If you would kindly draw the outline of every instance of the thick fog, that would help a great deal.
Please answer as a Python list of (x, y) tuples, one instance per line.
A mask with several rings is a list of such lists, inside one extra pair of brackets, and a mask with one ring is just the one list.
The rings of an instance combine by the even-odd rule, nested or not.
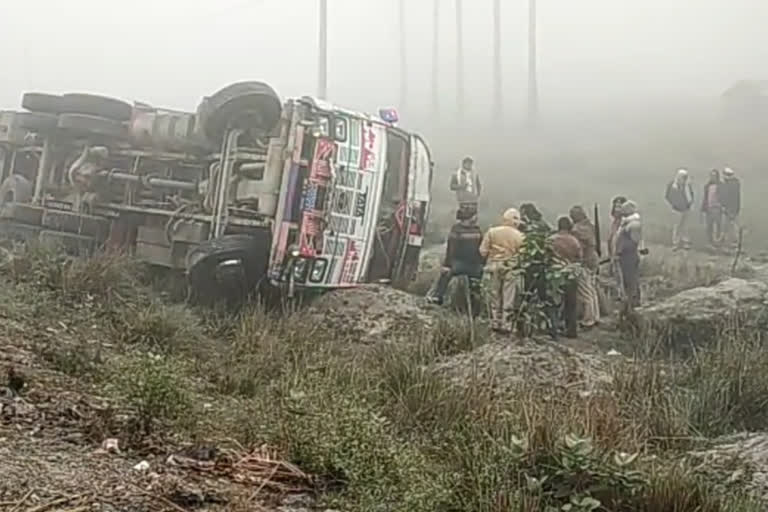
[[(751, 184), (745, 190), (746, 212), (757, 220), (765, 213), (749, 207), (768, 183), (765, 129), (741, 130), (742, 125), (721, 119), (721, 94), (738, 80), (768, 79), (767, 0), (538, 0), (538, 71), (541, 119), (535, 131), (526, 127), (528, 0), (501, 0), (504, 103), (503, 130), (492, 123), (493, 0), (464, 0), (465, 118), (456, 117), (455, 29), (454, 0), (440, 0), (439, 47), (439, 113), (431, 110), (433, 0), (406, 0), (407, 92), (405, 104), (400, 103), (399, 21), (397, 0), (329, 0), (328, 91), (333, 102), (370, 111), (382, 106), (399, 106), (405, 126), (427, 134), (437, 166), (436, 217), (450, 220), (452, 204), (445, 180), (463, 154), (473, 154), (487, 184), (483, 215), (487, 222), (509, 205), (529, 198), (540, 202), (548, 216), (564, 211), (574, 201), (606, 203), (616, 193), (633, 195), (649, 218), (664, 228), (667, 214), (662, 188), (678, 167), (690, 168), (695, 183), (703, 183), (712, 167), (733, 166)], [(201, 97), (237, 80), (268, 80), (283, 97), (317, 93), (319, 0), (0, 0), (0, 108), (18, 108), (23, 91), (100, 93), (171, 108), (194, 110)], [(753, 115), (768, 118), (768, 108), (764, 105)]]
[[(173, 107), (193, 108), (200, 97), (231, 81), (249, 78), (271, 81), (283, 96), (316, 92), (318, 0), (33, 0), (26, 2), (0, 1), (0, 77), (0, 107), (17, 107), (22, 90), (83, 90), (101, 92)], [(539, 0), (539, 76), (543, 111), (577, 109), (581, 106), (658, 97), (714, 97), (738, 79), (768, 77), (768, 1), (754, 0)], [(329, 94), (334, 101), (369, 108), (399, 102), (398, 28), (397, 1), (329, 0)], [(489, 110), (491, 94), (492, 0), (464, 1), (467, 106), (474, 111)], [(522, 107), (526, 93), (527, 0), (502, 0), (505, 100), (511, 116)], [(408, 0), (407, 5), (408, 84), (410, 106), (428, 104), (431, 69), (432, 1)], [(453, 0), (441, 0), (440, 51), (441, 103), (447, 111), (455, 104)]]

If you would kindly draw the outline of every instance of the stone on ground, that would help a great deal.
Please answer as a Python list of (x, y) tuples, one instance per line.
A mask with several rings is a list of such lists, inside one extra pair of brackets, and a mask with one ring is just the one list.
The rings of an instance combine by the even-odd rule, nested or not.
[(416, 326), (427, 330), (435, 325), (438, 311), (423, 298), (384, 285), (367, 285), (360, 287), (336, 291), (326, 294), (308, 309), (310, 318), (341, 337), (348, 337), (363, 343), (373, 343), (383, 341), (395, 341), (401, 338), (404, 333)]
[(479, 347), (471, 352), (463, 353), (447, 358), (434, 366), (435, 370), (444, 374), (460, 386), (474, 378), (490, 378), (502, 393), (524, 384), (566, 388), (582, 391), (590, 391), (612, 382), (607, 363), (596, 356), (575, 351), (557, 342), (542, 340), (511, 342), (506, 340), (493, 342)]
[(768, 298), (768, 284), (761, 281), (732, 278), (710, 287), (698, 287), (680, 293), (658, 303), (637, 310), (647, 326), (658, 331), (674, 346), (683, 346), (689, 344), (700, 344), (712, 341), (718, 334), (718, 328), (725, 322), (736, 316), (746, 325), (765, 322), (762, 318)]

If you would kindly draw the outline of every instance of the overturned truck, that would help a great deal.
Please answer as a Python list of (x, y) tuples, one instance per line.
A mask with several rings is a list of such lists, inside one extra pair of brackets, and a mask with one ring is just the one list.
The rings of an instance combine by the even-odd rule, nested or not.
[(0, 112), (0, 228), (6, 236), (43, 243), (81, 254), (103, 247), (128, 252), (148, 264), (184, 271), (194, 292), (209, 298), (233, 286), (245, 294), (267, 283), (290, 289), (323, 289), (354, 286), (366, 282), (394, 282), (411, 280), (417, 268), (430, 202), (432, 164), (429, 149), (422, 138), (382, 118), (348, 110), (307, 97), (282, 102), (272, 88), (260, 81), (233, 84), (202, 100), (195, 112), (180, 112), (88, 94), (24, 94), (21, 111)]

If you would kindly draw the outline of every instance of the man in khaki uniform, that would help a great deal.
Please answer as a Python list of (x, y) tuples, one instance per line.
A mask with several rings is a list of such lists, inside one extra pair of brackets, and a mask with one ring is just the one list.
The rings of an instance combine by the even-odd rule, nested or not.
[(483, 238), (480, 248), (480, 253), (486, 260), (486, 269), (491, 275), (490, 295), (490, 313), (493, 330), (504, 333), (512, 332), (514, 310), (518, 281), (514, 275), (512, 266), (513, 260), (523, 245), (524, 237), (518, 228), (521, 222), (520, 214), (517, 209), (511, 208), (504, 213), (501, 225), (490, 228)]

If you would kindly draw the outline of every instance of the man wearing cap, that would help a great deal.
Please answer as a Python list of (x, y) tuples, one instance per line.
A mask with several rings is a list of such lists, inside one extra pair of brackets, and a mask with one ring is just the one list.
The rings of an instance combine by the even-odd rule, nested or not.
[(741, 192), (740, 181), (735, 175), (733, 168), (726, 167), (723, 172), (724, 177), (720, 187), (720, 198), (723, 210), (725, 224), (723, 230), (723, 242), (737, 243), (736, 235), (739, 228), (739, 224), (738, 220), (741, 207)]
[(665, 198), (677, 217), (673, 226), (672, 235), (673, 246), (675, 250), (690, 248), (690, 240), (688, 234), (688, 226), (690, 214), (694, 201), (694, 194), (692, 186), (689, 179), (689, 172), (685, 169), (679, 169), (675, 177), (667, 186)]
[(642, 243), (642, 228), (641, 219), (634, 201), (628, 200), (622, 207), (623, 221), (617, 236), (616, 249), (623, 288), (624, 297), (630, 307), (636, 307), (640, 305), (640, 291), (639, 276), (640, 250)]
[(514, 260), (523, 244), (525, 238), (518, 228), (521, 222), (520, 214), (517, 209), (511, 208), (505, 211), (500, 225), (492, 227), (486, 232), (479, 249), (480, 255), (487, 260), (485, 268), (490, 275), (489, 309), (493, 330), (502, 333), (508, 333), (512, 332), (515, 301), (519, 284), (519, 280), (514, 273)]
[(458, 205), (458, 207), (476, 211), (477, 209), (482, 187), (479, 176), (474, 167), (474, 161), (472, 157), (466, 156), (462, 161), (461, 165), (451, 177), (450, 186), (450, 190), (455, 192)]

